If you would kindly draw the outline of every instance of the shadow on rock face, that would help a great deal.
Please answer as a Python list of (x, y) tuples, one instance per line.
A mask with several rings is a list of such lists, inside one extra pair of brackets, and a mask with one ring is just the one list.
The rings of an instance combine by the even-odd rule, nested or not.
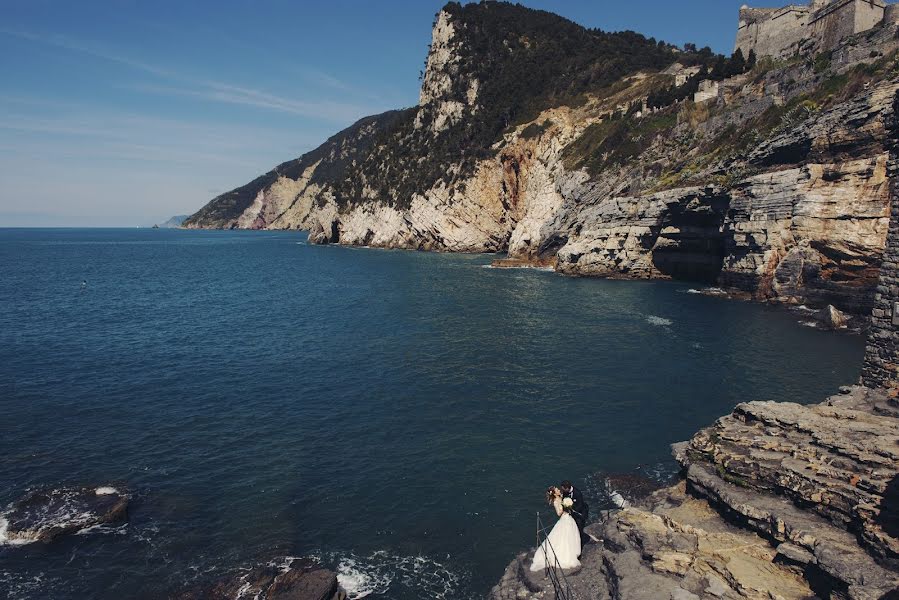
[(888, 483), (884, 491), (880, 505), (880, 512), (875, 521), (882, 529), (886, 533), (892, 537), (899, 539), (899, 474)]

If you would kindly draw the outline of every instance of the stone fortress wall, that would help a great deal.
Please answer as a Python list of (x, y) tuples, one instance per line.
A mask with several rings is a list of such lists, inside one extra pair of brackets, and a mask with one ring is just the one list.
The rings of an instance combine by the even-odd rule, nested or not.
[(803, 53), (833, 50), (847, 37), (870, 29), (885, 21), (896, 22), (899, 16), (895, 6), (889, 6), (882, 0), (813, 0), (809, 5), (791, 5), (780, 8), (752, 8), (745, 5), (741, 8), (735, 50), (740, 49), (745, 57), (753, 50), (758, 57), (783, 58)]
[(808, 7), (792, 5), (777, 9), (766, 9), (750, 8), (744, 5), (740, 10), (740, 17), (735, 50), (740, 49), (746, 58), (753, 49), (757, 56), (778, 56), (795, 53), (800, 43), (804, 39), (808, 23)]

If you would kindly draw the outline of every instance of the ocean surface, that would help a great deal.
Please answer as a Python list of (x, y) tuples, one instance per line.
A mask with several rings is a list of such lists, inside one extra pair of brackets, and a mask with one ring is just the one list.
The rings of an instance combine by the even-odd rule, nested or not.
[(0, 547), (0, 593), (13, 598), (155, 598), (281, 556), (311, 556), (338, 570), (352, 597), (378, 599), (483, 598), (517, 552), (531, 545), (545, 487), (568, 477), (582, 486), (595, 509), (600, 504), (603, 473), (641, 473), (662, 481), (676, 472), (668, 447), (748, 399), (817, 402), (858, 377), (863, 349), (861, 336), (823, 332), (800, 324), (802, 312), (698, 295), (690, 284), (574, 279), (543, 271), (487, 269), (492, 257), (309, 246), (300, 233), (58, 229), (0, 231), (0, 507), (31, 489), (85, 484), (125, 486), (133, 495), (129, 523), (38, 544)]

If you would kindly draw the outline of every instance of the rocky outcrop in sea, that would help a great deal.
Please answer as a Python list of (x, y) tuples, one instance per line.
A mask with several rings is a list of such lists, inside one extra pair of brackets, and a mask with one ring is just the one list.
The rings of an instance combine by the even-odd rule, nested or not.
[(94, 487), (66, 487), (32, 491), (19, 500), (11, 504), (6, 511), (0, 513), (0, 544), (18, 545), (34, 542), (48, 542), (62, 535), (80, 532), (98, 526), (123, 522), (127, 519), (128, 494), (113, 486)]
[(172, 600), (235, 600), (244, 598), (260, 600), (345, 600), (347, 596), (339, 586), (336, 574), (308, 560), (289, 557), (283, 557), (264, 564), (246, 568), (238, 572), (206, 584), (200, 584), (174, 595)]

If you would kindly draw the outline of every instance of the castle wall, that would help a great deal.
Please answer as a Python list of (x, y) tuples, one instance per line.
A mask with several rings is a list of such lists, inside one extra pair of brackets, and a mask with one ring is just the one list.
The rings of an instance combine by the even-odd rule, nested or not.
[(788, 6), (774, 11), (760, 12), (756, 9), (741, 9), (740, 20), (735, 49), (740, 49), (746, 57), (753, 48), (758, 56), (784, 57), (794, 53), (800, 41), (804, 38), (809, 16), (808, 8), (803, 6)]
[[(814, 0), (810, 6), (789, 6), (779, 9), (756, 9), (745, 7), (740, 10), (740, 18), (735, 49), (740, 49), (746, 57), (751, 49), (758, 57), (769, 56), (779, 58), (789, 57), (804, 48), (813, 48), (817, 51), (832, 50), (845, 38), (870, 29), (882, 22), (888, 10), (883, 0)], [(891, 17), (895, 19), (895, 13), (890, 12)], [(813, 46), (809, 45), (810, 40), (814, 42)]]
[(882, 0), (838, 0), (817, 11), (812, 17), (810, 34), (816, 41), (818, 51), (832, 50), (837, 47), (842, 39), (858, 33), (870, 29), (882, 21), (884, 16), (884, 5)]
[(885, 7), (884, 3), (880, 1), (860, 0), (856, 0), (855, 21), (855, 33), (869, 30), (879, 24), (885, 18)]

